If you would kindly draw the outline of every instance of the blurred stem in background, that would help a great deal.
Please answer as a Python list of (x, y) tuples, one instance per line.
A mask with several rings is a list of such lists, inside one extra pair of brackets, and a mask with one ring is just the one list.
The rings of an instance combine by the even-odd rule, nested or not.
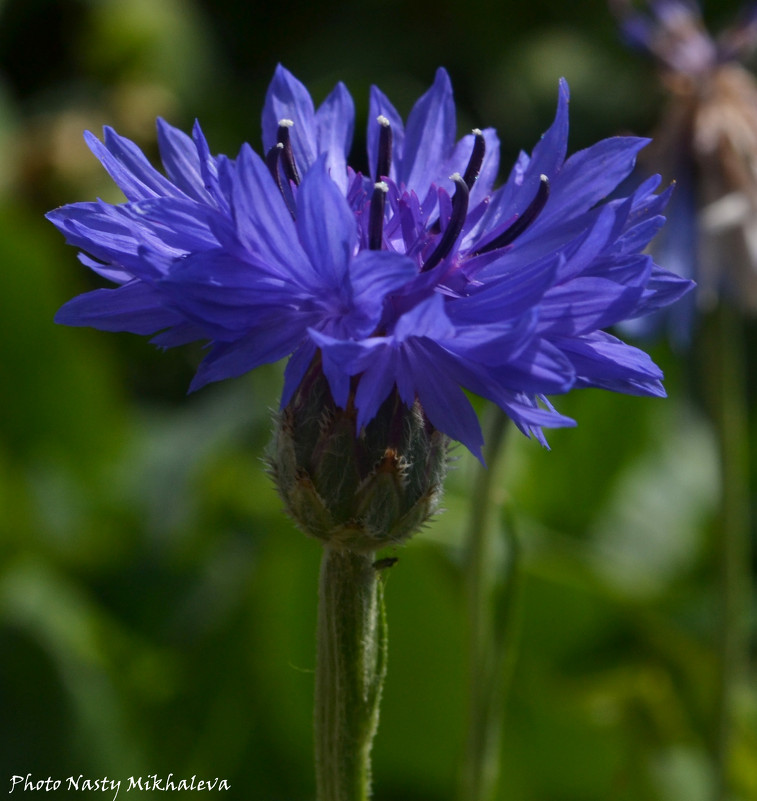
[(466, 538), (465, 575), (468, 603), (469, 631), (469, 667), (468, 726), (460, 788), (460, 801), (491, 801), (497, 794), (505, 700), (515, 653), (519, 559), (519, 547), (511, 520), (503, 522), (502, 456), (509, 418), (494, 406), (488, 408), (485, 434), (487, 467), (477, 466), (472, 493), (469, 526)]
[(711, 381), (711, 389), (707, 388), (718, 439), (721, 468), (721, 498), (717, 526), (719, 616), (717, 650), (717, 690), (711, 746), (715, 767), (714, 801), (725, 801), (732, 797), (730, 774), (733, 755), (738, 702), (749, 676), (750, 628), (749, 624), (752, 598), (749, 493), (749, 438), (742, 315), (726, 303), (720, 303), (704, 332), (703, 343), (705, 370)]

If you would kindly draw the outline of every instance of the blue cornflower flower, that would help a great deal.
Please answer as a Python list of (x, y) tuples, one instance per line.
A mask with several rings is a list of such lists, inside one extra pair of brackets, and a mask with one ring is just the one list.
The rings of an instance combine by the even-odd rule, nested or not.
[[(650, 0), (647, 11), (638, 10), (627, 0), (610, 0), (627, 43), (655, 59), (669, 102), (660, 122), (646, 165), (678, 184), (668, 210), (669, 224), (654, 245), (654, 255), (675, 272), (697, 280), (696, 307), (694, 293), (671, 311), (670, 330), (676, 344), (689, 344), (696, 308), (710, 309), (721, 297), (751, 311), (757, 308), (757, 180), (754, 165), (757, 154), (757, 82), (742, 64), (757, 48), (757, 3), (745, 4), (734, 25), (713, 38), (705, 27), (699, 6), (694, 0)], [(656, 328), (660, 320), (654, 317), (642, 321), (641, 329)]]
[(561, 82), (556, 118), (530, 156), (522, 153), (504, 185), (493, 190), (499, 159), (497, 133), (477, 130), (457, 141), (454, 100), (448, 74), (440, 69), (431, 88), (414, 104), (406, 123), (379, 89), (371, 90), (368, 137), (369, 176), (347, 166), (355, 106), (341, 83), (317, 110), (304, 86), (280, 66), (269, 89), (263, 112), (263, 157), (245, 144), (235, 159), (212, 155), (197, 123), (190, 137), (159, 120), (159, 147), (166, 175), (153, 168), (135, 145), (106, 128), (104, 143), (88, 133), (87, 142), (126, 196), (125, 204), (76, 203), (49, 213), (50, 220), (81, 250), (84, 263), (119, 286), (75, 297), (58, 312), (57, 322), (154, 335), (153, 342), (166, 348), (199, 339), (210, 341), (210, 351), (198, 369), (192, 389), (289, 356), (281, 405), (287, 406), (316, 366), (324, 375), (336, 407), (353, 410), (358, 432), (368, 425), (394, 394), (407, 409), (418, 407), (431, 427), (461, 442), (480, 458), (483, 435), (463, 388), (489, 398), (505, 410), (522, 431), (544, 441), (541, 428), (575, 424), (555, 411), (546, 396), (590, 385), (640, 395), (663, 395), (661, 372), (647, 355), (603, 331), (609, 326), (669, 305), (692, 285), (657, 266), (643, 251), (660, 226), (668, 192), (655, 194), (660, 179), (646, 180), (630, 195), (607, 200), (629, 174), (646, 139), (610, 138), (567, 158), (568, 87)]

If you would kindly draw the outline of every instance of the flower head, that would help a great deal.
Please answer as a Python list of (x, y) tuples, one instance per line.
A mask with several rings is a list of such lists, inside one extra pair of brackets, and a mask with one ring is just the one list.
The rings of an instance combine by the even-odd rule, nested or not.
[(350, 411), (357, 431), (363, 431), (392, 396), (408, 409), (421, 409), (425, 424), (462, 443), (480, 458), (482, 435), (465, 389), (498, 403), (522, 431), (543, 441), (542, 428), (575, 424), (555, 410), (546, 397), (578, 387), (600, 387), (639, 395), (663, 395), (660, 371), (645, 354), (607, 333), (604, 328), (673, 303), (691, 284), (661, 269), (643, 250), (660, 227), (669, 192), (655, 194), (660, 179), (647, 180), (626, 197), (612, 194), (631, 171), (645, 139), (610, 138), (567, 158), (568, 87), (560, 83), (556, 119), (529, 156), (522, 152), (505, 183), (494, 190), (499, 158), (496, 132), (477, 129), (458, 141), (452, 88), (446, 72), (440, 69), (432, 86), (417, 102), (405, 121), (381, 91), (371, 90), (368, 139), (369, 176), (346, 165), (355, 112), (348, 92), (340, 83), (317, 110), (304, 86), (280, 66), (269, 89), (263, 112), (263, 153), (244, 145), (235, 159), (212, 155), (198, 124), (190, 137), (159, 120), (158, 135), (165, 175), (151, 166), (134, 144), (107, 128), (103, 142), (88, 133), (87, 142), (127, 197), (123, 204), (76, 203), (51, 212), (49, 218), (81, 252), (82, 262), (119, 286), (75, 297), (58, 312), (57, 322), (154, 335), (153, 342), (166, 348), (195, 340), (207, 340), (211, 346), (192, 383), (193, 389), (289, 356), (281, 405), (287, 406), (315, 364), (324, 376), (336, 408)]
[[(655, 245), (655, 255), (674, 271), (697, 278), (699, 307), (707, 308), (723, 297), (753, 312), (757, 307), (757, 154), (757, 82), (741, 63), (757, 48), (757, 4), (746, 4), (737, 22), (714, 39), (705, 28), (698, 5), (692, 0), (650, 0), (648, 12), (636, 11), (628, 0), (614, 0), (611, 4), (619, 18), (626, 41), (654, 58), (668, 94), (668, 106), (660, 123), (648, 161), (649, 167), (676, 181), (677, 185), (669, 211), (670, 223)], [(690, 302), (676, 307), (672, 333), (675, 339), (685, 342), (690, 332), (694, 305)]]

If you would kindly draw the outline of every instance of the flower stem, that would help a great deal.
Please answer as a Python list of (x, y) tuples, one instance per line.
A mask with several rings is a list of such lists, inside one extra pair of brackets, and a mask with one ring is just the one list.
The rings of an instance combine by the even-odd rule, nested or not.
[(325, 547), (320, 571), (315, 694), (315, 740), (317, 801), (364, 801), (369, 798), (371, 781), (370, 752), (378, 721), (380, 696), (386, 671), (387, 633), (382, 584), (372, 556)]
[(710, 344), (709, 376), (714, 385), (713, 412), (719, 443), (721, 470), (721, 500), (718, 531), (719, 574), (718, 591), (720, 602), (717, 645), (718, 673), (713, 749), (715, 768), (715, 800), (724, 801), (731, 797), (729, 776), (734, 734), (734, 716), (739, 694), (748, 678), (749, 662), (749, 616), (752, 594), (750, 563), (749, 463), (744, 346), (739, 313), (722, 304), (714, 315)]
[(459, 797), (464, 801), (488, 801), (495, 797), (499, 778), (499, 762), (505, 694), (510, 668), (513, 662), (519, 550), (512, 524), (504, 526), (506, 557), (505, 566), (498, 556), (501, 527), (493, 515), (501, 506), (501, 498), (496, 497), (500, 483), (497, 479), (497, 466), (505, 439), (508, 418), (497, 408), (490, 409), (486, 436), (488, 468), (480, 468), (476, 475), (467, 540), (468, 547), (465, 570), (468, 596), (470, 680), (468, 698), (468, 730)]

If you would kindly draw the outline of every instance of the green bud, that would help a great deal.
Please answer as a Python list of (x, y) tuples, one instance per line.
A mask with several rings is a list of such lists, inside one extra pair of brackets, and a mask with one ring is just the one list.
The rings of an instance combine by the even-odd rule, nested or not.
[(273, 441), (269, 453), (270, 471), (289, 514), (303, 531), (332, 548), (369, 553), (384, 547), (401, 543), (414, 534), (438, 509), (447, 465), (448, 439), (428, 422), (419, 403), (408, 409), (394, 390), (381, 406), (376, 416), (360, 431), (356, 431), (356, 413), (351, 396), (346, 409), (337, 408), (317, 357), (288, 405), (277, 417)]

